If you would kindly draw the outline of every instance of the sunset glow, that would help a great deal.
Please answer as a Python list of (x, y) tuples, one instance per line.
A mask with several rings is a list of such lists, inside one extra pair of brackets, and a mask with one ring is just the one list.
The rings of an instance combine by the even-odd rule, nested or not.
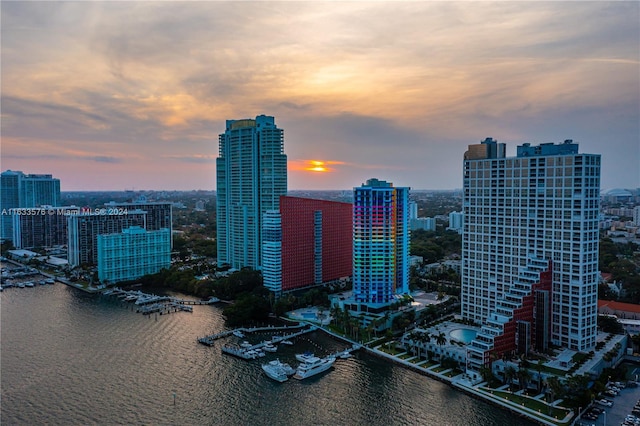
[[(35, 173), (50, 173), (61, 179), (62, 190), (117, 189), (143, 185), (153, 189), (214, 189), (218, 135), (225, 130), (225, 120), (251, 118), (261, 114), (271, 115), (285, 132), (284, 150), (289, 160), (289, 189), (349, 189), (374, 176), (415, 188), (460, 188), (462, 183), (461, 161), (467, 146), (490, 136), (510, 146), (573, 139), (585, 153), (603, 153), (602, 188), (638, 187), (640, 157), (639, 134), (640, 53), (637, 48), (639, 2), (341, 2), (339, 9), (333, 2), (252, 2), (250, 8), (239, 8), (235, 2), (93, 2), (0, 2), (2, 31), (2, 168)], [(142, 162), (149, 165), (141, 177)]]

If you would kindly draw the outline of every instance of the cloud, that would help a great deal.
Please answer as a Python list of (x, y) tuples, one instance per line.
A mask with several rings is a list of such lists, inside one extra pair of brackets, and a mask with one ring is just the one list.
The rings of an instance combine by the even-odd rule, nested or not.
[[(639, 6), (638, 2), (494, 2), (345, 2), (337, 9), (334, 2), (256, 2), (245, 8), (230, 2), (1, 2), (2, 48), (2, 159), (8, 166), (27, 157), (53, 166), (61, 152), (73, 158), (130, 168), (129, 180), (141, 172), (140, 163), (170, 165), (187, 178), (197, 164), (209, 174), (217, 149), (217, 135), (223, 132), (225, 120), (268, 114), (285, 130), (285, 152), (294, 159), (333, 159), (345, 164), (333, 164), (326, 175), (298, 172), (290, 161), (293, 185), (327, 184), (351, 187), (378, 170), (387, 178), (413, 187), (459, 186), (461, 157), (467, 145), (490, 136), (509, 143), (557, 141), (572, 137), (591, 151), (607, 150), (602, 164), (620, 165), (602, 171), (613, 187), (637, 181), (637, 142), (640, 98)], [(149, 181), (172, 183), (174, 177), (157, 167), (148, 167)], [(7, 144), (5, 140), (29, 140), (31, 145)], [(196, 188), (206, 180), (200, 175), (191, 182)], [(606, 148), (596, 145), (607, 140)]]

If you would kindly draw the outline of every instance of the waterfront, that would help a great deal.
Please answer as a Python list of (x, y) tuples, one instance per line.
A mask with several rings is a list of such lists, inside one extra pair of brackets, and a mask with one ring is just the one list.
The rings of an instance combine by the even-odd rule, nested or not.
[(312, 342), (332, 352), (347, 346), (316, 331), (292, 347), (284, 347), (260, 360), (246, 361), (223, 355), (220, 350), (223, 340), (209, 347), (197, 343), (197, 337), (224, 330), (221, 309), (214, 306), (195, 306), (193, 312), (159, 316), (142, 316), (115, 298), (85, 294), (62, 284), (27, 289), (11, 289), (2, 293), (1, 311), (2, 339), (1, 362), (2, 424), (151, 424), (270, 425), (306, 424), (321, 425), (531, 425), (526, 420), (466, 395), (446, 385), (380, 359), (361, 353), (349, 360), (339, 360), (332, 371), (312, 379), (277, 384), (265, 376), (259, 364), (277, 358), (295, 365), (294, 353), (315, 348)]

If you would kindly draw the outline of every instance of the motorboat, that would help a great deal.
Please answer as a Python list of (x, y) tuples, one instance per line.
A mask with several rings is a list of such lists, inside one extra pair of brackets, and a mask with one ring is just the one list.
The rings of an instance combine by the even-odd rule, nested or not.
[(316, 358), (312, 352), (306, 352), (302, 354), (296, 354), (295, 357), (299, 362), (305, 363), (314, 358)]
[(314, 376), (323, 372), (327, 370), (332, 366), (336, 359), (335, 357), (331, 356), (330, 357), (324, 358), (313, 357), (306, 362), (302, 363), (298, 368), (294, 376), (293, 377), (300, 380), (308, 378)]
[(240, 347), (245, 348), (249, 348), (253, 346), (247, 341), (243, 341), (240, 345)]
[(237, 337), (239, 338), (243, 338), (246, 336), (239, 330), (234, 330), (232, 334)]
[(262, 350), (269, 352), (275, 352), (277, 351), (277, 347), (275, 346), (270, 342), (265, 342), (264, 347), (263, 345)]
[(292, 375), (296, 372), (289, 364), (283, 363), (279, 360), (275, 360), (262, 365), (262, 369), (264, 370), (268, 377), (281, 383), (286, 381)]
[(288, 345), (292, 346), (294, 343), (292, 341), (288, 340), (284, 340), (280, 341), (281, 344)]

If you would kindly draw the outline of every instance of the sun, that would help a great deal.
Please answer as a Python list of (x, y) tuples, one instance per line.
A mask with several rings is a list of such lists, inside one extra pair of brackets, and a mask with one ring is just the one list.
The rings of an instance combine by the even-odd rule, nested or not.
[(324, 165), (327, 164), (323, 161), (311, 160), (309, 162), (309, 167), (306, 168), (307, 171), (318, 172), (327, 172), (330, 170)]

